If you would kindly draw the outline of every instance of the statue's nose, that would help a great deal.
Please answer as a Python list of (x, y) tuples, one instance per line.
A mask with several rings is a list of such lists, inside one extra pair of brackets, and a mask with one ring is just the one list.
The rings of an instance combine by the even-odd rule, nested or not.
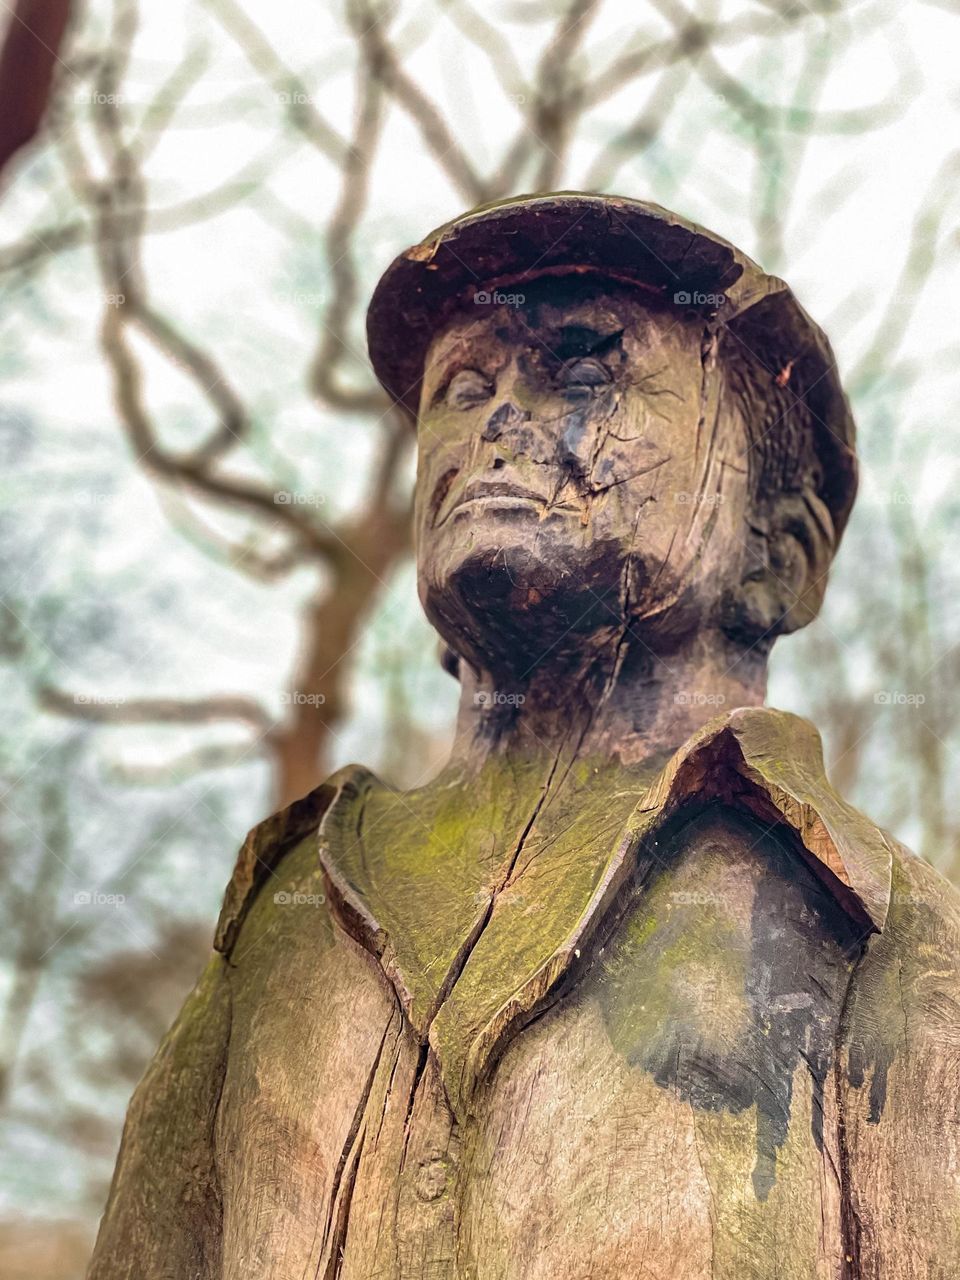
[(513, 401), (508, 400), (496, 407), (487, 419), (482, 434), (483, 441), (499, 443), (503, 449), (517, 456), (522, 456), (538, 463), (557, 463), (579, 474), (588, 470), (593, 444), (593, 435), (589, 404), (575, 405), (558, 420), (554, 419), (545, 424), (533, 421), (530, 410), (521, 410)]
[(562, 464), (580, 473), (586, 472), (593, 448), (593, 433), (590, 428), (591, 423), (590, 404), (582, 404), (574, 407), (560, 420), (557, 444), (557, 457)]
[(511, 401), (506, 401), (498, 406), (489, 417), (485, 425), (482, 435), (483, 439), (491, 442), (498, 439), (509, 429), (527, 422), (530, 417), (529, 412), (522, 411)]
[(496, 444), (499, 457), (506, 455), (516, 458), (525, 458), (535, 463), (544, 464), (553, 461), (555, 454), (555, 439), (539, 423), (532, 421), (530, 411), (520, 409), (513, 401), (505, 401), (492, 412), (485, 425), (482, 435), (483, 440)]

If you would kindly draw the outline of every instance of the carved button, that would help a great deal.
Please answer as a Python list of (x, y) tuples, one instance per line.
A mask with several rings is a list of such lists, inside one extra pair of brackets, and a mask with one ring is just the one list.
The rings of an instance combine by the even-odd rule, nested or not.
[(438, 1199), (444, 1192), (447, 1179), (447, 1169), (445, 1160), (433, 1158), (421, 1162), (416, 1173), (414, 1183), (415, 1194), (421, 1201), (428, 1202)]

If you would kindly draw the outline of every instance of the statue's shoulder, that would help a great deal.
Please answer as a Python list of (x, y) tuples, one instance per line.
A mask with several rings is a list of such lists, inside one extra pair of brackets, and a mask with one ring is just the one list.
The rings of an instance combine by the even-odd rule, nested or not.
[(855, 976), (849, 1010), (849, 1022), (855, 1039), (880, 1037), (892, 1052), (896, 1044), (908, 1044), (912, 1029), (960, 1050), (960, 892), (934, 866), (889, 835), (892, 859), (890, 904), (883, 930), (871, 937)]
[[(890, 906), (883, 929), (868, 938), (853, 974), (844, 1005), (837, 1071), (850, 1202), (856, 1205), (863, 1263), (872, 1275), (960, 1275), (960, 1180), (960, 1081), (956, 1070), (960, 1048), (960, 894), (931, 865), (891, 838), (893, 856)], [(900, 1269), (900, 1259), (914, 1260), (915, 1268)]]
[(834, 790), (825, 771), (821, 737), (812, 723), (794, 714), (767, 707), (737, 708), (706, 723), (677, 750), (640, 799), (631, 825), (633, 842), (638, 843), (673, 813), (717, 799), (760, 819), (767, 826), (777, 823), (793, 830), (812, 869), (823, 879), (850, 914), (866, 927), (882, 930), (890, 900), (892, 852), (886, 833)]
[(349, 798), (360, 790), (368, 773), (360, 766), (352, 765), (338, 771), (309, 793), (255, 825), (248, 833), (240, 849), (231, 878), (226, 889), (214, 937), (214, 948), (229, 958), (245, 919), (263, 892), (269, 891), (278, 907), (302, 898), (323, 906), (324, 880), (319, 857), (320, 832), (325, 818), (335, 808), (349, 807)]
[(877, 933), (904, 945), (928, 935), (941, 937), (945, 946), (960, 942), (960, 891), (929, 863), (855, 807), (832, 786), (825, 768), (820, 734), (812, 723), (791, 713), (764, 707), (733, 711), (726, 724), (738, 748), (740, 772), (769, 796), (788, 825), (793, 827), (808, 850), (856, 896)]
[(905, 938), (927, 923), (936, 925), (948, 935), (960, 940), (960, 890), (927, 860), (893, 837), (888, 837), (893, 853), (893, 867), (890, 912), (888, 918), (892, 931), (899, 933)]

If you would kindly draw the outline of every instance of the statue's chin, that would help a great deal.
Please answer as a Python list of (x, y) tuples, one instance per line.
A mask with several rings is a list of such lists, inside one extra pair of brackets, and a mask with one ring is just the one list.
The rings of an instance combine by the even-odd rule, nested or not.
[(562, 553), (554, 543), (548, 562), (528, 545), (473, 546), (467, 553), (425, 566), (421, 578), (423, 603), (429, 619), (452, 647), (482, 669), (520, 679), (542, 664), (559, 668), (601, 656), (604, 645), (613, 646), (622, 626), (620, 607), (621, 548), (596, 548), (592, 557)]

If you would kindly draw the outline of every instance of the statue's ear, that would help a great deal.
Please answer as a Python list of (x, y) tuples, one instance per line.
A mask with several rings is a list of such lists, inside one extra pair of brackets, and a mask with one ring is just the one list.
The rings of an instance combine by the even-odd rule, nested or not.
[(723, 629), (740, 639), (753, 643), (763, 637), (772, 641), (776, 636), (796, 631), (814, 619), (821, 607), (835, 545), (834, 525), (827, 508), (810, 488), (800, 492), (781, 492), (757, 502), (745, 549), (744, 569), (739, 589), (731, 592), (724, 604)]
[(461, 658), (446, 642), (441, 640), (439, 647), (439, 653), (441, 668), (456, 680), (460, 679)]

